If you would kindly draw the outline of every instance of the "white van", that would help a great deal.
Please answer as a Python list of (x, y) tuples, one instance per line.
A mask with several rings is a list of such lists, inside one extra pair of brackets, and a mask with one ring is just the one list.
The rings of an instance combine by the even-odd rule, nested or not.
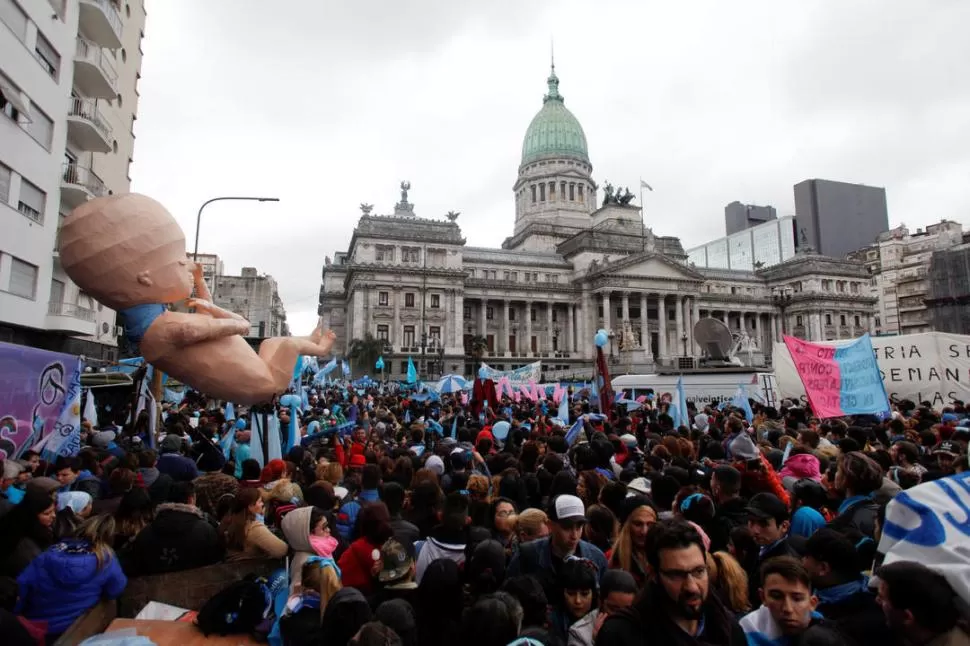
[(774, 373), (714, 369), (707, 371), (690, 371), (683, 374), (674, 373), (668, 374), (624, 375), (613, 378), (611, 382), (614, 392), (622, 392), (625, 399), (635, 399), (651, 389), (658, 397), (665, 392), (675, 396), (677, 381), (682, 377), (686, 399), (695, 402), (698, 408), (709, 405), (715, 405), (725, 400), (730, 401), (736, 395), (739, 385), (745, 389), (749, 398), (766, 405), (776, 407), (779, 403)]

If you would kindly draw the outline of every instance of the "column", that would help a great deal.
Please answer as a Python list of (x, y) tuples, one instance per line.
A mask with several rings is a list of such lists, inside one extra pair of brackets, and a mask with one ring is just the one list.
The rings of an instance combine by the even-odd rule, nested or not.
[(454, 347), (460, 351), (464, 351), (464, 302), (463, 293), (455, 289), (454, 296), (455, 307), (454, 342)]
[(624, 329), (630, 320), (629, 303), (629, 293), (625, 292), (622, 295), (622, 321)]
[(700, 347), (694, 335), (694, 327), (700, 319), (699, 296), (694, 295), (692, 299), (693, 310), (691, 326), (690, 325), (691, 347), (694, 348), (693, 354), (696, 356), (700, 356)]
[(389, 295), (392, 300), (393, 310), (393, 316), (389, 331), (389, 340), (396, 353), (399, 349), (397, 346), (401, 344), (400, 333), (400, 314), (399, 309), (400, 289), (394, 288)]
[(730, 329), (730, 318), (728, 310), (724, 310), (722, 314), (722, 319), (725, 325)]
[(486, 317), (487, 311), (487, 305), (488, 299), (484, 297), (480, 300), (479, 317), (479, 329), (478, 334), (487, 339), (487, 321)]
[(569, 302), (566, 306), (565, 342), (564, 351), (571, 353), (574, 349), (574, 340), (575, 335), (573, 327), (574, 321), (574, 305)]
[(678, 294), (675, 297), (675, 329), (676, 333), (675, 344), (675, 351), (672, 356), (680, 356), (683, 349), (681, 338), (684, 333), (684, 301), (682, 296)]
[(547, 330), (546, 343), (546, 352), (550, 353), (550, 356), (555, 351), (553, 341), (554, 332), (553, 327), (553, 310), (554, 304), (550, 300), (546, 304), (546, 326)]
[(519, 350), (520, 352), (524, 352), (531, 355), (532, 349), (531, 343), (532, 331), (532, 320), (531, 315), (532, 305), (532, 301), (526, 301), (524, 310), (525, 326), (525, 338)]
[(354, 317), (350, 341), (354, 339), (362, 339), (365, 325), (364, 314), (364, 294), (363, 289), (355, 289), (353, 298)]
[(665, 359), (668, 355), (667, 348), (667, 318), (665, 302), (666, 295), (661, 293), (658, 297), (658, 352), (659, 358)]
[(601, 302), (603, 313), (602, 322), (603, 320), (603, 329), (606, 329), (608, 333), (611, 328), (610, 303), (610, 292), (603, 292), (601, 295)]
[(503, 318), (501, 327), (502, 333), (502, 337), (500, 347), (502, 352), (506, 354), (510, 352), (509, 345), (509, 315), (510, 303), (508, 299), (503, 299)]
[(646, 293), (641, 293), (641, 346), (645, 351), (645, 356), (648, 361), (652, 359), (652, 351), (649, 327), (648, 322), (648, 301)]

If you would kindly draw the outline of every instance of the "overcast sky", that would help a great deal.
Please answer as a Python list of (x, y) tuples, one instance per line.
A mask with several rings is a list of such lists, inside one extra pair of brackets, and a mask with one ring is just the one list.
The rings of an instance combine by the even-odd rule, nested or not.
[(220, 254), (230, 274), (250, 265), (277, 278), (294, 334), (306, 334), (314, 325), (323, 258), (347, 247), (362, 202), (374, 203), (377, 213), (391, 213), (401, 179), (409, 179), (417, 215), (433, 219), (455, 209), (469, 245), (496, 246), (513, 231), (513, 186), (527, 125), (541, 106), (553, 37), (561, 92), (586, 131), (595, 180), (636, 187), (641, 176), (656, 189), (646, 197), (646, 221), (659, 234), (680, 236), (686, 248), (723, 235), (723, 206), (732, 201), (774, 205), (780, 214), (794, 213), (792, 184), (814, 176), (887, 188), (891, 225), (923, 226), (945, 218), (968, 222), (970, 211), (970, 89), (965, 70), (970, 57), (970, 3), (965, 0), (754, 1), (534, 0), (524, 1), (392, 0), (149, 0), (132, 188), (162, 201), (182, 224), (191, 247), (198, 205), (218, 194), (279, 196), (280, 204), (222, 203), (205, 209), (199, 250)]

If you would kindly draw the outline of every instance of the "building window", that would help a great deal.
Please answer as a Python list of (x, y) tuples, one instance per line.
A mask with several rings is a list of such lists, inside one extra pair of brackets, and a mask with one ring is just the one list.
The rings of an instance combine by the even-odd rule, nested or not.
[(530, 318), (532, 322), (536, 322), (537, 320), (537, 309), (535, 308), (531, 308), (530, 311)]
[(49, 151), (52, 145), (53, 125), (53, 121), (36, 106), (32, 106), (30, 117), (31, 121), (27, 123), (25, 128), (29, 135), (42, 146)]
[(571, 201), (575, 201), (575, 185), (574, 183), (570, 183), (569, 188), (569, 200)]
[(511, 282), (517, 282), (518, 278), (518, 272), (514, 271), (510, 273), (510, 278)]
[(525, 272), (524, 275), (524, 281), (527, 282), (531, 282), (531, 273), (529, 272)]
[(803, 318), (801, 315), (797, 315), (796, 318), (796, 326), (803, 326)]
[(18, 210), (27, 217), (39, 223), (43, 223), (43, 214), (45, 209), (46, 199), (46, 194), (37, 187), (22, 177), (21, 184), (20, 195), (18, 205)]
[(419, 258), (420, 254), (420, 248), (414, 247), (402, 247), (402, 262), (410, 264), (416, 264), (420, 262)]
[(830, 314), (826, 314), (825, 317), (825, 324), (828, 325), (832, 325), (832, 315)]
[(503, 273), (503, 280), (506, 281), (510, 281), (511, 272), (507, 270), (506, 269)]
[(0, 22), (3, 22), (22, 43), (25, 40), (28, 20), (26, 15), (14, 1), (10, 0), (0, 0)]
[(36, 294), (36, 287), (38, 272), (38, 267), (15, 258), (11, 258), (11, 271), (8, 289), (9, 293), (29, 299), (34, 301)]
[(489, 320), (493, 320), (494, 316), (494, 308), (490, 306), (486, 308), (486, 319)]
[(378, 306), (387, 306), (389, 302), (389, 296), (388, 292), (383, 291), (378, 293)]
[(440, 309), (440, 294), (430, 294), (430, 307), (433, 309)]
[(395, 248), (393, 246), (377, 245), (376, 248), (376, 262), (394, 262), (394, 252)]
[(389, 325), (377, 325), (377, 339), (384, 342), (389, 342)]
[(545, 201), (546, 199), (546, 187), (545, 183), (543, 183), (539, 185), (540, 193), (540, 201)]
[(845, 326), (846, 324), (846, 317), (843, 313), (841, 316), (840, 314), (840, 324), (841, 326)]
[(471, 311), (471, 307), (469, 306), (464, 306), (463, 309), (463, 319), (466, 320), (470, 320), (472, 317)]
[(56, 80), (58, 77), (58, 72), (60, 64), (60, 56), (47, 39), (38, 31), (35, 49), (35, 57), (48, 74)]
[(405, 308), (411, 308), (415, 307), (415, 293), (405, 293)]
[(566, 187), (567, 185), (565, 181), (560, 182), (560, 193), (561, 199), (565, 200), (566, 192)]
[(854, 325), (857, 327), (861, 326), (861, 319), (859, 315), (855, 315), (854, 318)]
[(405, 347), (415, 347), (415, 328), (413, 325), (403, 326), (403, 331), (402, 340)]
[(531, 192), (531, 201), (534, 205), (535, 204), (537, 200), (536, 186), (531, 184), (530, 188)]
[(580, 201), (584, 201), (584, 185), (580, 184), (578, 186), (577, 184), (578, 193), (578, 197)]
[(552, 321), (554, 322), (558, 322), (558, 314), (557, 310), (553, 309), (552, 314)]
[(400, 366), (400, 373), (402, 374), (406, 374), (408, 369), (408, 362), (406, 361), (401, 361)]
[(11, 178), (11, 169), (0, 163), (0, 204), (9, 204), (9, 193)]
[(429, 326), (429, 339), (434, 339), (439, 345), (441, 340), (441, 326)]
[(508, 320), (511, 321), (515, 321), (515, 309), (511, 308), (509, 308), (508, 313)]

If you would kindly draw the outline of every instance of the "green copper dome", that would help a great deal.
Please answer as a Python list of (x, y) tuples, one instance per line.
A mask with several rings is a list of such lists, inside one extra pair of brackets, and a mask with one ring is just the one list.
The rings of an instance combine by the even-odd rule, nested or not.
[(524, 138), (521, 163), (524, 165), (543, 158), (570, 157), (589, 162), (586, 137), (581, 125), (572, 113), (565, 107), (563, 98), (558, 91), (559, 80), (553, 66), (548, 81), (548, 93), (543, 99), (544, 105), (533, 119)]

